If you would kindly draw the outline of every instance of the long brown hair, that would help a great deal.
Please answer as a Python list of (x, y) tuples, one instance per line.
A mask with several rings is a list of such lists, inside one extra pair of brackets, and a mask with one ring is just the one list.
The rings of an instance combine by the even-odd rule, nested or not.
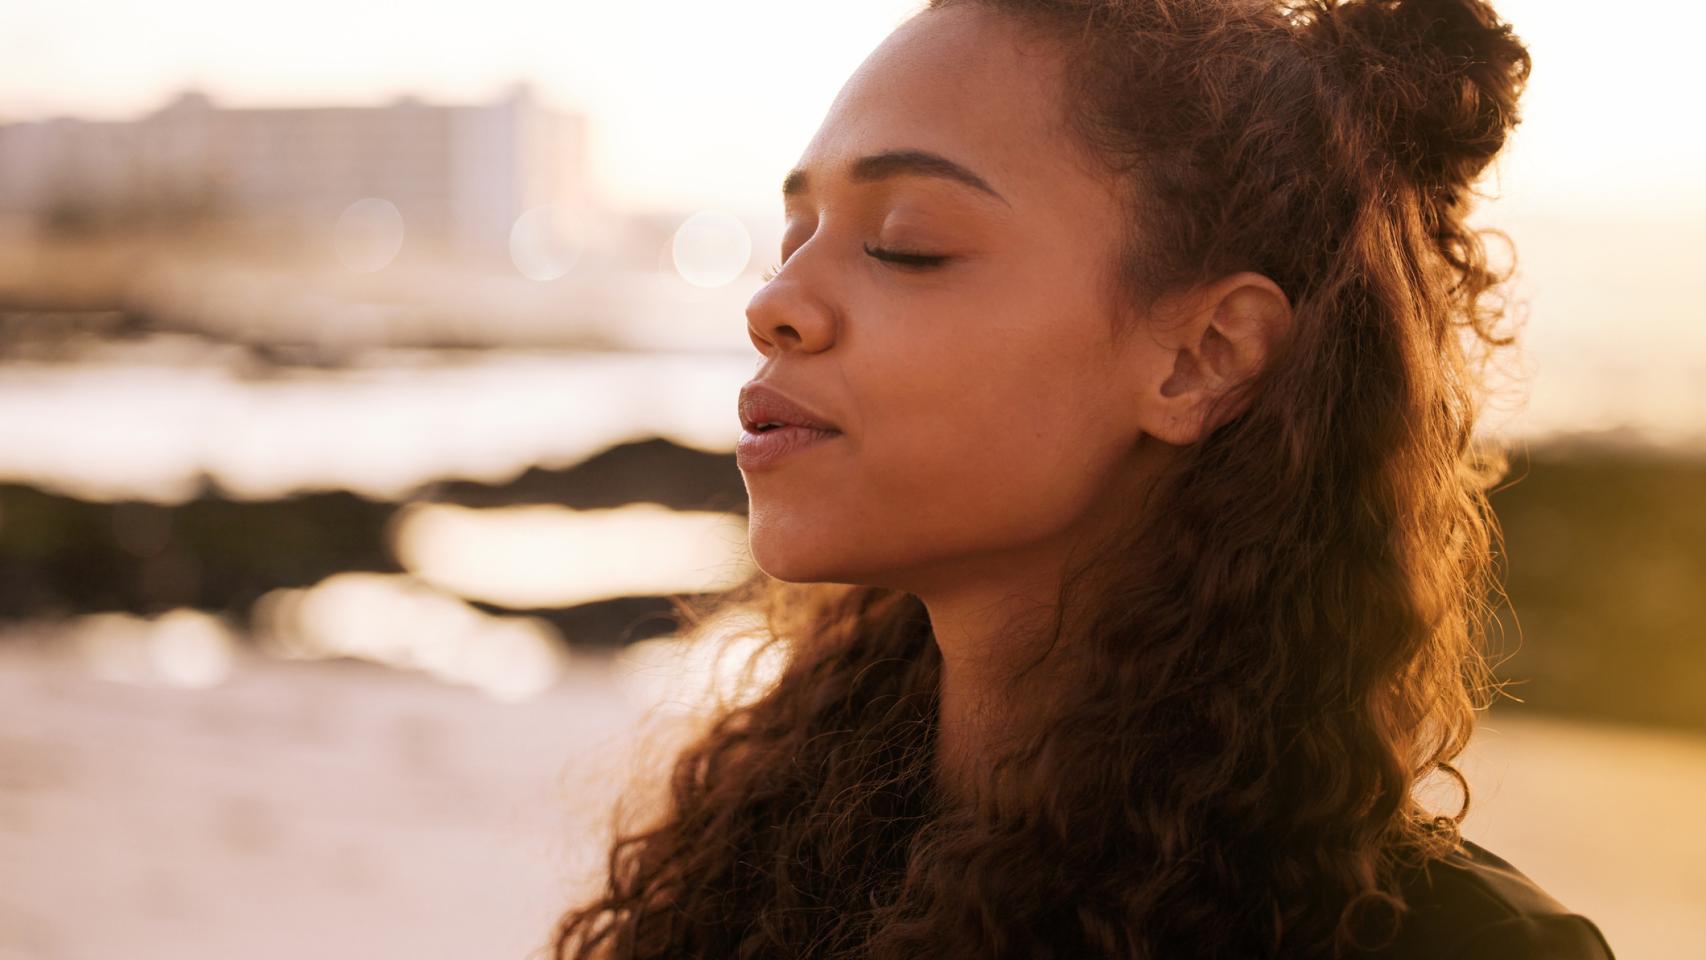
[[(994, 765), (992, 801), (965, 809), (940, 802), (930, 767), (941, 663), (921, 600), (898, 590), (833, 584), (785, 584), (760, 575), (718, 603), (762, 614), (759, 636), (787, 651), (781, 676), (761, 697), (727, 708), (676, 759), (663, 814), (615, 840), (604, 892), (563, 915), (554, 946), (559, 957), (1249, 957), (1339, 955), (1389, 939), (1403, 918), (1402, 872), (1455, 846), (1469, 791), (1453, 767), (1490, 688), (1479, 645), (1495, 599), (1497, 530), (1484, 497), (1503, 460), (1472, 439), (1486, 357), (1508, 341), (1500, 285), (1481, 235), (1467, 224), (1473, 185), (1505, 143), (1531, 63), (1523, 44), (1478, 0), (930, 0), (929, 9), (973, 3), (1014, 16), (1060, 44), (1069, 65), (1064, 111), (1128, 198), (1129, 242), (1110, 255), (1120, 297), (1144, 298), (1245, 269), (1273, 278), (1295, 309), (1291, 337), (1249, 391), (1247, 409), (1189, 448), (1121, 528), (1062, 581), (1052, 637), (1093, 664), (1081, 693)], [(1418, 780), (1441, 772), (1459, 783), (1463, 802), (1454, 816), (1432, 815), (1411, 794)]]

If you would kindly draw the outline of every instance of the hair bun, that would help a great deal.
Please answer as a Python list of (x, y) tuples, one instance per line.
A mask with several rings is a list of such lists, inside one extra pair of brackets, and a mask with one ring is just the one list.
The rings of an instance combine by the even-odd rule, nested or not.
[(1470, 187), (1499, 151), (1518, 119), (1516, 105), (1532, 67), (1527, 49), (1484, 0), (1352, 0), (1343, 4), (1324, 0), (1308, 29), (1339, 65), (1370, 132), (1386, 145), (1391, 158), (1419, 185), (1453, 192)]

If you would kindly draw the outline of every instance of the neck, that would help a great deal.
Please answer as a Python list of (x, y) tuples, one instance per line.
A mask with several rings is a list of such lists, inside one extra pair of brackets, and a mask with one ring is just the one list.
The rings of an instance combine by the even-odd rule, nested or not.
[(914, 592), (925, 604), (942, 661), (935, 763), (939, 786), (951, 801), (974, 802), (982, 777), (997, 754), (1049, 721), (1085, 665), (1071, 637), (1064, 636), (1050, 649), (1062, 578), (1079, 548), (1098, 561), (1133, 520), (1132, 507), (1144, 503), (1154, 476), (1174, 453), (1163, 444), (1139, 444), (1106, 484), (1093, 506), (1067, 528), (1021, 549), (983, 556), (955, 568), (951, 577), (917, 578)]
[(967, 600), (958, 604), (941, 600), (929, 605), (932, 627), (942, 658), (934, 763), (939, 789), (954, 806), (976, 803), (981, 794), (980, 783), (996, 757), (1044, 721), (1047, 705), (1054, 701), (1064, 674), (1063, 650), (1047, 650), (1049, 620), (1055, 614), (1052, 599), (1045, 603), (1036, 590), (1011, 589), (997, 602)]

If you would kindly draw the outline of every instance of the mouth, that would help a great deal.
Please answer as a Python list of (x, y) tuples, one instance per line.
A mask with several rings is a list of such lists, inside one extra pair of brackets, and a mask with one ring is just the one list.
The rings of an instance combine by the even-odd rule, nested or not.
[(794, 428), (823, 433), (838, 433), (840, 429), (821, 414), (770, 385), (755, 381), (742, 388), (738, 403), (740, 419), (744, 431), (751, 434), (763, 435)]
[(829, 435), (839, 434), (840, 430), (783, 422), (772, 421), (755, 424), (746, 428), (749, 433), (762, 434), (789, 429), (802, 430), (814, 433)]
[(839, 430), (824, 429), (794, 424), (766, 422), (757, 424), (744, 431), (736, 446), (737, 465), (745, 472), (751, 473), (768, 468), (826, 444), (842, 435)]

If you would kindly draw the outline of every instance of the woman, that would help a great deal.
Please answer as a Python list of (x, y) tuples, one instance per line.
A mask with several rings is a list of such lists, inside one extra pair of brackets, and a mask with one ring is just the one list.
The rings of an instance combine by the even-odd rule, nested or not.
[[(617, 841), (600, 898), (568, 913), (557, 932), (559, 957), (1610, 957), (1596, 929), (1488, 851), (1459, 839), (1468, 788), (1452, 767), (1487, 690), (1475, 644), (1495, 590), (1489, 559), (1497, 536), (1482, 493), (1501, 465), (1471, 444), (1481, 359), (1507, 341), (1493, 299), (1500, 280), (1466, 221), (1472, 185), (1514, 124), (1530, 59), (1515, 35), (1479, 0), (939, 0), (895, 31), (849, 80), (786, 182), (783, 260), (746, 311), (764, 367), (740, 399), (751, 550), (762, 575), (724, 602), (765, 613), (762, 637), (787, 652), (780, 678), (761, 697), (729, 708), (675, 762), (667, 811)], [(1412, 786), (1442, 773), (1464, 787), (1456, 816), (1433, 816), (1412, 798)]]

